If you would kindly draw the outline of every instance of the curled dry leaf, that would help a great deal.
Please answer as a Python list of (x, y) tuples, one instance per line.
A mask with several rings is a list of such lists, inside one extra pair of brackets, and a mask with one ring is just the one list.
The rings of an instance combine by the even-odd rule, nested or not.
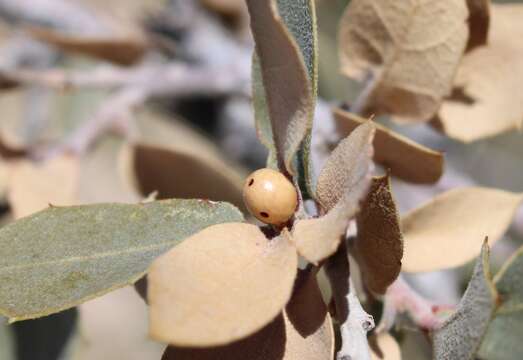
[[(374, 148), (374, 160), (386, 168), (390, 170), (391, 174), (408, 182), (424, 184), (437, 182), (443, 173), (444, 158), (442, 153), (428, 148), (413, 141), (376, 123), (376, 133), (373, 144)], [(358, 126), (364, 123), (366, 120), (352, 113), (344, 111), (340, 109), (334, 109), (334, 115), (338, 130), (343, 136), (347, 136)]]
[[(297, 172), (292, 165), (294, 157), (312, 126), (313, 101), (313, 90), (310, 83), (306, 65), (299, 46), (278, 12), (278, 7), (275, 0), (248, 0), (247, 4), (251, 17), (251, 28), (256, 44), (256, 50), (259, 60), (265, 93), (268, 113), (271, 123), (278, 164), (280, 169), (293, 173)], [(275, 47), (279, 51), (274, 51)]]
[[(166, 200), (139, 204), (102, 204), (65, 207), (53, 207), (24, 218), (0, 228), (0, 246), (5, 256), (0, 257), (0, 313), (10, 317), (12, 321), (28, 319), (43, 316), (66, 309), (125, 285), (130, 284), (143, 276), (153, 259), (202, 229), (218, 223), (243, 221), (241, 213), (230, 204), (195, 200)], [(24, 279), (24, 286), (20, 286), (20, 279)]]
[(67, 155), (61, 155), (61, 156), (51, 159), (43, 163), (35, 163), (28, 160), (22, 160), (13, 162), (9, 164), (8, 188), (7, 195), (10, 204), (15, 218), (20, 218), (51, 206), (65, 206), (77, 203), (79, 172), (78, 158)]
[(373, 169), (372, 158), (372, 142), (375, 130), (374, 125), (369, 121), (359, 127), (338, 145), (328, 159), (318, 178), (316, 197), (327, 213), (319, 218), (305, 219), (296, 221), (292, 231), (294, 241), (299, 253), (309, 261), (315, 264), (334, 253), (346, 231), (350, 219), (354, 217), (359, 208), (359, 202), (365, 196), (371, 180), (370, 175)]
[(177, 347), (171, 346), (167, 348), (162, 360), (211, 360), (216, 359), (239, 360), (305, 360), (332, 359), (334, 350), (334, 336), (331, 318), (324, 303), (316, 280), (314, 271), (300, 270), (297, 275), (292, 296), (283, 313), (266, 326), (254, 334), (244, 339), (223, 346), (200, 348)]
[(158, 190), (158, 198), (202, 198), (217, 201), (227, 201), (244, 210), (244, 204), (242, 198), (243, 177), (244, 169), (236, 168), (226, 162), (216, 147), (208, 140), (180, 121), (168, 121), (157, 113), (145, 112), (138, 119), (137, 140), (133, 146), (128, 148), (122, 159), (123, 170), (134, 186), (144, 196)]
[(468, 0), (466, 1), (469, 12), (468, 22), (469, 28), (469, 37), (467, 45), (467, 52), (477, 47), (487, 44), (490, 21), (490, 0)]
[(387, 288), (398, 276), (401, 270), (401, 261), (403, 254), (403, 236), (401, 232), (398, 212), (391, 192), (389, 175), (373, 179), (368, 195), (362, 203), (360, 212), (357, 217), (357, 225), (358, 233), (353, 246), (353, 253), (360, 267), (365, 284), (372, 291), (379, 294), (384, 294)]
[[(100, 58), (123, 65), (130, 65), (140, 60), (148, 48), (146, 37), (140, 23), (144, 16), (159, 10), (165, 2), (164, 0), (155, 0), (144, 2), (130, 2), (123, 0), (104, 1), (100, 0), (77, 0), (73, 2), (62, 3), (58, 2), (49, 3), (47, 2), (35, 3), (32, 11), (37, 15), (32, 19), (26, 19), (29, 34), (38, 39), (55, 46), (67, 52), (72, 52)], [(42, 27), (41, 24), (49, 24), (54, 27)]]
[(296, 275), (297, 255), (286, 230), (278, 237), (269, 241), (256, 225), (241, 223), (232, 223), (212, 226), (189, 238), (182, 244), (155, 261), (150, 269), (148, 277), (148, 295), (150, 307), (150, 333), (153, 338), (173, 345), (202, 347), (226, 344), (250, 335), (264, 327), (280, 313), (291, 296), (293, 284)]
[(405, 250), (402, 270), (408, 272), (416, 272), (433, 271), (458, 266), (463, 264), (477, 256), (477, 251), (484, 237), (488, 235), (491, 245), (500, 239), (510, 224), (515, 212), (523, 199), (523, 195), (490, 188), (472, 187), (452, 190), (439, 195), (426, 204), (408, 213), (402, 220), (402, 228), (404, 236)]
[(488, 45), (476, 49), (465, 56), (460, 66), (455, 79), (453, 96), (444, 102), (438, 114), (437, 124), (448, 136), (465, 142), (469, 142), (484, 138), (515, 129), (520, 129), (523, 121), (523, 49), (519, 40), (523, 37), (523, 24), (521, 20), (523, 13), (523, 5), (519, 4), (492, 5), (492, 23), (490, 28)]
[(466, 21), (468, 13), (465, 2), (461, 0), (423, 1), (399, 1), (354, 0), (349, 4), (340, 24), (340, 58), (343, 74), (361, 79), (368, 78), (370, 86), (364, 94), (366, 99), (360, 98), (354, 105), (363, 115), (378, 114), (391, 114), (395, 120), (405, 122), (416, 122), (428, 120), (436, 113), (443, 98), (450, 93), (453, 78), (464, 51), (468, 36)]
[(485, 334), (479, 353), (481, 359), (498, 360), (508, 360), (518, 358), (523, 350), (523, 344), (521, 340), (521, 334), (523, 331), (523, 289), (521, 286), (521, 280), (523, 277), (523, 247), (520, 247), (504, 265), (495, 278), (495, 285), (500, 295), (501, 303)]
[(445, 322), (441, 328), (435, 331), (433, 338), (435, 360), (466, 359), (473, 359), (476, 353), (497, 305), (497, 292), (495, 288), (490, 275), (489, 252), (487, 241), (485, 239), (480, 256), (476, 264), (472, 277), (455, 313)]
[(376, 340), (379, 351), (373, 350), (371, 354), (371, 360), (402, 360), (401, 352), (400, 348), (396, 340), (388, 333), (382, 333), (377, 335)]
[(148, 46), (145, 40), (141, 36), (130, 37), (130, 36), (119, 38), (103, 37), (71, 35), (67, 35), (54, 30), (33, 27), (29, 29), (29, 33), (32, 37), (62, 50), (68, 52), (86, 55), (105, 60), (122, 65), (132, 65), (141, 59), (147, 50)]

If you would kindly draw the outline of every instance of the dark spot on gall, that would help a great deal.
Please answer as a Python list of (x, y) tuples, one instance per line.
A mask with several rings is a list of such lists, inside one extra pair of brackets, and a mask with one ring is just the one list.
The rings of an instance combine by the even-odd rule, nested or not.
[(250, 186), (254, 183), (254, 179), (251, 179), (248, 184), (248, 186)]
[(269, 216), (270, 215), (266, 212), (260, 212), (260, 215), (265, 218), (268, 218)]

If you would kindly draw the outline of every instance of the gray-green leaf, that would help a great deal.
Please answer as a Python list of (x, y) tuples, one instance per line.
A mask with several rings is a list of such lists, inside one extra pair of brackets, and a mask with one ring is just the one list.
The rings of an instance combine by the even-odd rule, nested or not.
[(502, 303), (496, 313), (494, 318), (488, 328), (482, 344), (479, 353), (481, 359), (495, 360), (512, 360), (520, 357), (523, 352), (523, 343), (520, 336), (523, 332), (523, 289), (522, 285), (523, 271), (523, 246), (507, 261), (507, 263), (496, 276), (495, 280), (495, 284), (500, 296)]
[(437, 360), (473, 359), (479, 347), (493, 314), (496, 309), (497, 293), (490, 275), (489, 264), (489, 249), (486, 241), (484, 242), (479, 259), (478, 259), (471, 279), (463, 297), (460, 302), (456, 311), (434, 334), (434, 359)]
[(0, 259), (0, 313), (10, 317), (11, 321), (40, 317), (72, 307), (90, 299), (131, 283), (144, 275), (152, 260), (188, 237), (211, 225), (227, 222), (242, 222), (243, 216), (233, 205), (202, 200), (164, 200), (140, 204), (103, 204), (66, 207), (52, 207), (12, 223), (0, 229), (0, 248), (2, 252)]
[[(258, 1), (249, 0), (247, 4), (251, 15), (251, 26), (256, 43), (256, 49), (259, 60), (260, 67), (253, 66), (253, 79), (262, 79), (262, 83), (254, 84), (254, 101), (258, 125), (258, 129), (267, 128), (269, 117), (279, 168), (294, 174), (297, 170), (293, 162), (294, 157), (300, 148), (307, 148), (307, 144), (301, 144), (311, 131), (317, 75), (315, 23), (313, 1), (301, 0), (296, 2), (268, 0)], [(266, 99), (256, 99), (264, 95)], [(310, 169), (306, 163), (305, 169)], [(267, 109), (260, 108), (266, 105)], [(255, 72), (260, 71), (261, 76)], [(302, 151), (305, 155), (308, 151)]]

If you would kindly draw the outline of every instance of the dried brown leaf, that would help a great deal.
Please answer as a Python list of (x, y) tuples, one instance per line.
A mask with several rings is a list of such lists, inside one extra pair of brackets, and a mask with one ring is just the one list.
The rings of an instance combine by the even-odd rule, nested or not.
[(378, 354), (376, 350), (371, 353), (371, 360), (402, 360), (401, 352), (400, 348), (396, 340), (388, 333), (380, 333), (376, 338), (377, 344), (381, 353), (382, 354)]
[(497, 292), (495, 288), (490, 274), (489, 255), (489, 250), (487, 242), (485, 241), (482, 248), (480, 256), (476, 264), (473, 275), (455, 313), (445, 322), (441, 328), (435, 331), (433, 339), (434, 347), (434, 360), (474, 359), (476, 353), (497, 305)]
[(259, 330), (266, 325), (280, 313), (291, 296), (294, 279), (296, 275), (297, 259), (296, 251), (289, 240), (289, 234), (285, 231), (277, 238), (268, 241), (264, 234), (254, 225), (241, 223), (230, 223), (210, 227), (187, 239), (181, 244), (154, 262), (148, 276), (148, 293), (150, 308), (150, 335), (157, 340), (180, 346), (210, 346), (226, 344), (245, 337)]
[(242, 195), (244, 176), (244, 171), (227, 163), (217, 147), (194, 130), (179, 121), (172, 120), (168, 121), (159, 114), (146, 112), (142, 114), (138, 120), (138, 132), (136, 144), (123, 156), (124, 170), (142, 195), (146, 196), (154, 191), (158, 191), (158, 198), (201, 198), (219, 201), (227, 201), (245, 210)]
[(189, 154), (163, 148), (137, 144), (132, 148), (132, 162), (139, 190), (143, 194), (149, 194), (157, 190), (159, 198), (201, 198), (216, 201), (227, 201), (239, 207), (244, 207), (238, 184), (231, 180), (231, 176), (224, 171), (214, 168), (194, 154)]
[(234, 342), (228, 345), (214, 347), (200, 348), (175, 347), (171, 346), (167, 348), (162, 360), (211, 360), (216, 359), (239, 360), (305, 360), (332, 359), (334, 350), (334, 336), (331, 319), (320, 293), (314, 272), (308, 271), (300, 271), (296, 280), (292, 297), (287, 306), (285, 311), (269, 324), (259, 331), (245, 339)]
[(428, 120), (436, 113), (443, 98), (450, 93), (453, 78), (464, 51), (468, 36), (468, 29), (466, 24), (467, 12), (466, 3), (462, 0), (422, 1), (399, 1), (353, 0), (349, 5), (340, 23), (340, 54), (342, 71), (348, 76), (363, 79), (370, 75), (372, 84), (363, 103), (357, 105), (363, 115), (378, 114), (391, 114), (396, 120), (406, 122), (416, 122)]
[(313, 94), (306, 66), (300, 49), (278, 12), (278, 7), (275, 0), (248, 0), (247, 4), (251, 17), (251, 28), (256, 44), (256, 52), (259, 57), (269, 116), (270, 116), (278, 161), (280, 168), (294, 174), (296, 170), (291, 167), (293, 159), (307, 133), (312, 128)]
[(317, 183), (316, 196), (318, 201), (326, 211), (333, 208), (360, 182), (368, 175), (372, 167), (372, 163), (371, 159), (373, 152), (373, 148), (372, 144), (375, 132), (375, 125), (370, 121), (366, 121), (338, 144), (327, 160), (318, 177)]
[(476, 256), (482, 240), (488, 235), (491, 245), (500, 239), (510, 224), (514, 214), (523, 199), (523, 195), (490, 188), (472, 187), (452, 190), (439, 195), (426, 204), (408, 213), (402, 220), (402, 228), (404, 236), (405, 250), (403, 260), (403, 271), (416, 272), (433, 271), (461, 265), (471, 260)]
[(85, 36), (69, 34), (64, 34), (57, 31), (44, 28), (35, 28), (28, 29), (32, 37), (67, 52), (82, 54), (105, 60), (122, 65), (132, 65), (141, 59), (147, 50), (148, 46), (145, 40), (141, 37), (136, 36), (134, 37), (129, 36), (123, 37), (101, 37)]
[(317, 198), (328, 213), (318, 218), (306, 219), (296, 221), (292, 231), (294, 241), (299, 253), (309, 261), (316, 264), (336, 251), (342, 237), (345, 233), (349, 222), (356, 214), (359, 208), (359, 203), (366, 193), (371, 180), (370, 175), (373, 169), (372, 158), (372, 140), (376, 129), (370, 121), (359, 127), (338, 145), (329, 158), (318, 179)]
[[(428, 148), (413, 141), (379, 124), (375, 124), (376, 128), (376, 132), (373, 145), (374, 147), (374, 160), (386, 168), (390, 170), (391, 174), (404, 180), (414, 183), (433, 183), (439, 180), (443, 172), (444, 162), (444, 158), (442, 153)], [(366, 120), (352, 113), (344, 111), (340, 109), (334, 109), (334, 115), (338, 130), (343, 136), (347, 136), (358, 126), (364, 123)]]
[(61, 156), (54, 158), (44, 163), (36, 163), (26, 160), (22, 160), (10, 163), (9, 168), (8, 190), (7, 194), (8, 200), (12, 208), (15, 218), (20, 218), (51, 206), (63, 206), (77, 204), (78, 176), (78, 158), (66, 155)]
[(523, 24), (520, 20), (523, 16), (523, 5), (519, 4), (492, 5), (492, 23), (490, 28), (488, 45), (476, 49), (465, 56), (456, 76), (453, 96), (444, 102), (438, 114), (438, 124), (446, 135), (461, 141), (469, 142), (492, 136), (515, 129), (520, 129), (523, 123), (523, 49), (519, 40), (523, 37)]
[(373, 179), (368, 195), (362, 203), (361, 209), (357, 217), (358, 234), (354, 244), (354, 254), (360, 266), (365, 284), (372, 291), (379, 294), (384, 294), (387, 288), (397, 277), (401, 270), (401, 261), (403, 254), (403, 236), (401, 232), (398, 212), (391, 192), (389, 175)]
[(469, 28), (469, 37), (467, 45), (467, 52), (479, 46), (483, 46), (487, 43), (490, 21), (490, 0), (468, 0), (466, 1), (469, 12), (468, 22)]

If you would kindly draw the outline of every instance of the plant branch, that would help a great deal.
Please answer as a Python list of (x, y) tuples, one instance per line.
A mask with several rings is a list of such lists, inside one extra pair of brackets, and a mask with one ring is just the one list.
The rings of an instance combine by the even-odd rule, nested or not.
[(426, 330), (430, 331), (439, 328), (442, 324), (444, 319), (436, 314), (443, 310), (453, 310), (453, 306), (437, 304), (426, 299), (420, 295), (400, 276), (388, 289), (385, 295), (383, 314), (379, 325), (376, 332), (384, 332), (392, 329), (397, 313), (407, 313), (416, 325)]

